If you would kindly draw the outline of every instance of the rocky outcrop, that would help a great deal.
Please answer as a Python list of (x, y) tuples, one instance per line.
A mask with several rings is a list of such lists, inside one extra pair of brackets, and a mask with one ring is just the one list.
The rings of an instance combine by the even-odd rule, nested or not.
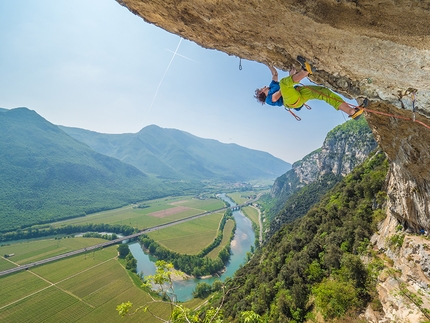
[(381, 305), (381, 309), (376, 312), (369, 307), (365, 313), (365, 317), (368, 322), (424, 322), (430, 320), (430, 268), (430, 240), (424, 231), (421, 235), (411, 234), (410, 230), (403, 230), (403, 227), (394, 216), (388, 216), (381, 225), (378, 233), (373, 236), (371, 240), (376, 250), (379, 250), (380, 258), (385, 262), (385, 268), (379, 274), (377, 288)]
[(292, 193), (298, 189), (317, 180), (323, 175), (329, 173), (336, 175), (345, 176), (350, 173), (355, 166), (362, 163), (377, 146), (377, 144), (370, 129), (364, 119), (357, 122), (353, 120), (336, 127), (328, 133), (323, 143), (322, 147), (309, 154), (299, 161), (294, 163), (291, 170), (277, 179), (272, 187), (271, 192), (272, 197), (285, 199)]
[[(336, 127), (327, 134), (322, 147), (307, 155), (301, 160), (294, 163), (291, 170), (276, 179), (271, 190), (271, 197), (276, 201), (265, 209), (265, 215), (270, 224), (266, 232), (266, 241), (271, 237), (284, 225), (304, 215), (328, 191), (345, 176), (351, 172), (356, 166), (362, 163), (377, 146), (377, 144), (364, 118), (359, 120), (351, 120)], [(314, 192), (304, 200), (300, 193), (302, 188)]]
[[(388, 206), (390, 214), (416, 229), (423, 228), (430, 229), (429, 210), (430, 183), (429, 158), (430, 129), (426, 127), (430, 122), (430, 0), (285, 0), (281, 1), (271, 0), (227, 1), (207, 0), (116, 0), (148, 22), (195, 42), (204, 47), (220, 50), (228, 54), (251, 60), (270, 63), (281, 69), (285, 70), (292, 65), (298, 66), (294, 59), (298, 55), (306, 55), (319, 70), (311, 79), (351, 98), (369, 97), (372, 112), (366, 113), (366, 117), (379, 144), (387, 155), (392, 165), (388, 190), (389, 200)], [(377, 114), (382, 112), (407, 118), (405, 119)], [(416, 101), (411, 100), (415, 92)], [(411, 110), (415, 106), (415, 116)]]

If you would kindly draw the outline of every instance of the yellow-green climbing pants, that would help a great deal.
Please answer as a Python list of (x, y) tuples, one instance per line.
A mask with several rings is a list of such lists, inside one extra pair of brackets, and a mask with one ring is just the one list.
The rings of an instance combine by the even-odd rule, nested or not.
[(328, 89), (324, 87), (320, 86), (307, 85), (306, 87), (302, 86), (296, 88), (293, 86), (300, 83), (296, 83), (292, 80), (292, 76), (284, 78), (280, 80), (280, 88), (283, 99), (284, 105), (289, 108), (299, 108), (308, 101), (313, 99), (322, 100), (326, 102), (332, 106), (337, 110), (344, 101), (340, 96), (334, 93)]

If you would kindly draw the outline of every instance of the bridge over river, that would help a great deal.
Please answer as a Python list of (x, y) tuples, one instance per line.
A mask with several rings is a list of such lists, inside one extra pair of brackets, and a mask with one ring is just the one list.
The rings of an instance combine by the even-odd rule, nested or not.
[[(208, 212), (206, 212), (182, 219), (149, 228), (143, 230), (137, 233), (127, 236), (122, 237), (117, 239), (108, 241), (92, 246), (77, 250), (72, 251), (52, 257), (30, 263), (22, 265), (6, 270), (0, 272), (0, 276), (9, 274), (23, 270), (27, 270), (32, 267), (44, 264), (65, 258), (79, 254), (105, 247), (116, 244), (128, 239), (132, 239), (144, 234), (161, 229), (192, 220), (211, 214), (226, 210), (227, 208), (223, 208)], [(243, 203), (243, 204), (230, 207), (231, 209), (248, 205), (258, 199), (258, 196), (257, 199)]]

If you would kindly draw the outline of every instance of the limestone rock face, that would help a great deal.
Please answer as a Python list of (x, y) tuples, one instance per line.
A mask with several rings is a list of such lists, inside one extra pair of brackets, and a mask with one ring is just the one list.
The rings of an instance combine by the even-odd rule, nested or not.
[[(430, 309), (430, 241), (428, 236), (423, 235), (409, 234), (402, 229), (398, 230), (399, 224), (396, 218), (389, 216), (380, 224), (379, 232), (372, 237), (371, 241), (375, 248), (384, 252), (385, 256), (380, 258), (387, 260), (388, 266), (379, 273), (377, 288), (382, 308), (381, 313), (373, 313), (369, 307), (365, 315), (368, 322), (421, 322), (428, 321), (429, 317), (423, 309)], [(391, 241), (398, 241), (394, 244), (389, 242)], [(394, 240), (396, 236), (402, 238)]]
[[(284, 71), (292, 65), (299, 67), (294, 57), (303, 55), (313, 62), (318, 70), (311, 79), (351, 98), (369, 98), (371, 112), (366, 113), (366, 117), (378, 142), (387, 155), (391, 163), (390, 181), (388, 189), (389, 201), (389, 210), (393, 216), (417, 229), (430, 229), (429, 209), (430, 179), (430, 116), (430, 0), (252, 0), (246, 1), (228, 0), (116, 0), (148, 22), (195, 42), (203, 47), (220, 50), (228, 54), (251, 60), (270, 63)], [(396, 118), (375, 113), (375, 111), (402, 117)], [(415, 114), (410, 110), (415, 107)]]
[[(285, 199), (294, 191), (317, 180), (323, 175), (329, 173), (333, 173), (334, 175), (345, 176), (351, 172), (353, 168), (362, 163), (377, 146), (375, 139), (364, 120), (360, 120), (358, 124), (357, 121), (351, 121), (335, 128), (329, 132), (324, 141), (322, 147), (314, 151), (292, 165), (292, 169), (285, 174), (277, 178), (271, 190), (271, 196), (277, 198), (284, 197)], [(347, 126), (352, 123), (355, 123), (352, 129)]]

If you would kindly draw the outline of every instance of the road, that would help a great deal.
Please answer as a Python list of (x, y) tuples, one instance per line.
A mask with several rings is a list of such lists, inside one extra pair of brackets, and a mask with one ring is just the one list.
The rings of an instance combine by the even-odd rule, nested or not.
[[(44, 264), (65, 258), (86, 252), (97, 249), (102, 248), (122, 242), (123, 240), (132, 239), (144, 234), (154, 231), (158, 230), (192, 220), (211, 214), (220, 212), (225, 210), (228, 208), (223, 208), (212, 211), (209, 211), (186, 218), (174, 221), (160, 225), (145, 229), (139, 232), (134, 234), (109, 241), (92, 246), (77, 250), (69, 252), (59, 255), (34, 262), (22, 265), (6, 270), (0, 272), (0, 276), (9, 274), (23, 270), (26, 270), (32, 267)], [(239, 205), (241, 207), (246, 205), (256, 200), (249, 201)]]

